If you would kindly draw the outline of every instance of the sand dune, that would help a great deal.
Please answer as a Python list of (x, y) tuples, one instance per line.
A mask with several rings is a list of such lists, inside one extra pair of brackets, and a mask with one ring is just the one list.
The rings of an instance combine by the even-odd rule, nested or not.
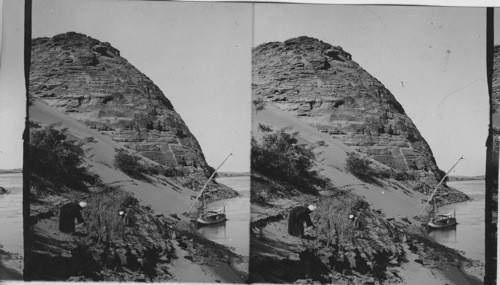
[[(266, 134), (259, 128), (260, 124), (270, 127), (275, 131), (282, 128), (289, 128), (289, 132), (298, 132), (299, 143), (317, 146), (315, 150), (317, 157), (316, 168), (325, 176), (331, 179), (336, 188), (349, 189), (369, 202), (371, 209), (379, 210), (388, 218), (393, 217), (398, 223), (411, 223), (413, 232), (419, 233), (420, 222), (414, 219), (421, 211), (427, 196), (414, 190), (408, 185), (393, 179), (379, 180), (379, 185), (363, 182), (345, 169), (345, 163), (348, 152), (355, 152), (354, 149), (281, 110), (268, 102), (263, 110), (253, 113), (252, 135), (258, 141)], [(297, 204), (303, 203), (303, 197), (277, 199), (272, 202), (273, 206), (267, 207), (252, 204), (252, 223), (262, 220), (264, 226), (254, 229), (251, 244), (252, 258), (256, 258), (256, 264), (267, 264), (263, 260), (267, 258), (273, 259), (280, 264), (277, 260), (284, 260), (288, 262), (298, 262), (300, 253), (308, 248), (306, 241), (288, 235), (286, 231), (286, 213), (288, 209)], [(464, 279), (463, 284), (476, 284), (479, 280), (465, 275), (456, 268), (441, 271), (421, 264), (415, 261), (419, 258), (417, 254), (411, 252), (405, 243), (401, 243), (408, 255), (408, 260), (397, 267), (389, 269), (400, 277), (404, 284), (458, 284), (455, 279)], [(387, 168), (372, 159), (372, 167)], [(285, 215), (285, 219), (274, 221), (278, 214)], [(346, 281), (337, 274), (337, 280), (341, 282)], [(258, 273), (253, 276), (258, 281), (260, 277)], [(306, 235), (309, 230), (314, 236), (314, 230), (306, 229)], [(276, 270), (287, 270), (283, 262), (283, 267)], [(275, 277), (281, 280), (278, 273)], [(263, 278), (274, 278), (267, 275)]]
[[(377, 209), (382, 209), (386, 215), (394, 217), (407, 217), (414, 222), (413, 217), (419, 214), (423, 205), (422, 200), (429, 197), (411, 189), (407, 186), (401, 183), (390, 185), (386, 182), (381, 181), (384, 185), (383, 187), (363, 182), (350, 173), (345, 170), (345, 161), (347, 157), (346, 152), (356, 152), (352, 148), (333, 138), (329, 135), (321, 132), (298, 119), (282, 111), (268, 102), (265, 109), (254, 114), (252, 131), (254, 138), (259, 139), (265, 134), (259, 130), (259, 124), (271, 125), (274, 130), (287, 127), (292, 127), (291, 131), (297, 131), (300, 139), (298, 143), (312, 144), (316, 144), (321, 141), (325, 142), (324, 146), (318, 146), (316, 150), (318, 161), (317, 166), (323, 175), (330, 178), (336, 187), (341, 188), (350, 188), (357, 194), (365, 198), (370, 203), (372, 208)], [(373, 160), (373, 164), (382, 167), (379, 163)]]
[[(30, 120), (38, 122), (44, 125), (58, 123), (63, 128), (67, 128), (67, 134), (70, 139), (83, 140), (92, 136), (96, 142), (85, 144), (89, 148), (86, 159), (91, 171), (98, 174), (104, 183), (113, 186), (117, 186), (130, 193), (139, 200), (140, 204), (144, 206), (150, 206), (156, 215), (162, 214), (170, 219), (177, 219), (176, 226), (180, 236), (176, 238), (186, 239), (186, 243), (191, 245), (187, 248), (180, 248), (172, 239), (178, 258), (173, 260), (169, 265), (170, 280), (180, 282), (209, 282), (213, 283), (222, 281), (231, 282), (243, 282), (241, 274), (232, 269), (230, 265), (222, 260), (209, 263), (192, 260), (189, 256), (193, 255), (200, 247), (195, 240), (185, 238), (186, 234), (196, 235), (190, 231), (189, 218), (181, 214), (188, 210), (198, 192), (182, 186), (172, 179), (161, 175), (149, 176), (149, 182), (135, 179), (128, 176), (115, 167), (113, 161), (117, 150), (124, 147), (120, 144), (94, 130), (88, 128), (81, 123), (58, 111), (42, 102), (36, 101), (30, 109)], [(36, 223), (35, 229), (37, 236), (45, 238), (60, 246), (62, 251), (68, 250), (64, 245), (66, 235), (59, 233), (55, 219), (51, 219)], [(62, 197), (53, 197), (52, 207), (56, 207), (68, 199)], [(225, 250), (202, 242), (213, 251), (218, 253), (227, 254)], [(144, 161), (151, 164), (157, 163), (137, 154)], [(36, 205), (32, 210), (32, 214), (38, 210)], [(204, 260), (204, 256), (197, 259)]]
[[(68, 136), (73, 139), (82, 140), (88, 137), (92, 137), (98, 142), (90, 144), (89, 157), (88, 161), (93, 172), (98, 173), (105, 183), (121, 186), (125, 190), (130, 192), (145, 205), (150, 205), (154, 211), (160, 214), (176, 213), (180, 214), (188, 210), (193, 200), (191, 196), (198, 193), (182, 186), (167, 177), (161, 177), (161, 180), (156, 178), (153, 183), (149, 183), (131, 178), (113, 166), (114, 155), (118, 149), (124, 147), (120, 144), (94, 130), (88, 128), (84, 125), (41, 102), (37, 101), (34, 106), (30, 109), (30, 119), (36, 121), (46, 124), (61, 123), (63, 127), (68, 127)], [(140, 158), (152, 164), (157, 164), (144, 157)]]

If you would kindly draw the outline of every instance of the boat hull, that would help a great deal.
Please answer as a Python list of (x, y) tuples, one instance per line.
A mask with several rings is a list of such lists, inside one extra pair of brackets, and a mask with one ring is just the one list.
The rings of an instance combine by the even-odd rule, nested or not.
[(439, 229), (446, 228), (454, 226), (458, 224), (456, 220), (451, 220), (447, 223), (434, 223), (433, 221), (429, 221), (427, 224), (428, 227), (432, 229)]
[(227, 219), (225, 215), (224, 216), (213, 220), (207, 220), (200, 217), (196, 220), (198, 226), (206, 226), (215, 224), (222, 223), (226, 221), (227, 221)]

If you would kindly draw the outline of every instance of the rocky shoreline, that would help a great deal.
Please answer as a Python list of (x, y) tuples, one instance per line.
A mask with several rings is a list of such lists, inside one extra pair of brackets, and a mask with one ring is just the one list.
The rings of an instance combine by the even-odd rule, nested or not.
[[(330, 194), (323, 192), (318, 196), (295, 192), (284, 186), (287, 192), (280, 192), (275, 182), (255, 173), (252, 177), (252, 205), (250, 275), (250, 282), (281, 282), (301, 284), (315, 284), (327, 282), (339, 284), (400, 284), (412, 279), (404, 268), (409, 267), (417, 271), (419, 276), (430, 282), (430, 276), (438, 276), (444, 282), (460, 276), (468, 280), (473, 284), (479, 284), (484, 275), (484, 264), (464, 257), (459, 251), (445, 247), (432, 239), (420, 228), (420, 224), (411, 217), (387, 217), (378, 210), (368, 208), (362, 209), (363, 229), (356, 229), (347, 220), (343, 222), (343, 216), (347, 217), (350, 210), (348, 206), (345, 213), (341, 211), (343, 205), (357, 205), (356, 197), (349, 194), (345, 196), (335, 196), (337, 201), (330, 201)], [(290, 236), (287, 232), (287, 213), (295, 205), (315, 203), (319, 208), (311, 215), (316, 228), (306, 228), (306, 240)], [(462, 201), (469, 198), (462, 193), (456, 190), (447, 195), (449, 201)]]
[(0, 280), (23, 280), (23, 275), (24, 261), (23, 256), (17, 253), (8, 252), (2, 249), (3, 245), (0, 245)]

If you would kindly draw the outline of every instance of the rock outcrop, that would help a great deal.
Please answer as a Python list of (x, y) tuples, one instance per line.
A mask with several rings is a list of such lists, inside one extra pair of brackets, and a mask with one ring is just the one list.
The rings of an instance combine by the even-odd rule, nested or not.
[[(78, 194), (72, 191), (62, 196), (49, 195), (38, 200), (43, 203), (33, 205), (30, 217), (30, 224), (35, 227), (31, 237), (35, 241), (30, 266), (30, 278), (34, 280), (104, 281), (127, 281), (166, 280), (170, 278), (168, 266), (172, 258), (176, 258), (175, 251), (171, 240), (174, 232), (171, 221), (155, 217), (151, 210), (140, 206), (135, 198), (124, 191), (117, 189), (107, 189), (92, 196), (88, 201), (90, 206), (84, 209), (82, 213), (86, 222), (86, 227), (79, 227), (75, 235), (66, 234), (58, 231), (58, 225), (59, 209), (64, 203), (77, 200)], [(129, 216), (127, 221), (118, 215), (118, 211), (127, 207)], [(51, 184), (46, 182), (46, 187), (53, 188)]]
[(380, 82), (355, 62), (350, 54), (340, 47), (331, 45), (310, 37), (298, 37), (282, 42), (273, 42), (260, 45), (253, 49), (253, 75), (252, 88), (253, 96), (263, 98), (300, 119), (376, 160), (398, 171), (410, 172), (422, 179), (430, 186), (435, 186), (442, 176), (437, 166), (430, 147), (390, 91)]
[[(251, 239), (255, 249), (251, 251), (250, 268), (251, 282), (295, 282), (299, 279), (310, 278), (323, 284), (335, 280), (340, 282), (355, 278), (354, 284), (363, 284), (374, 278), (396, 282), (403, 281), (391, 272), (405, 261), (403, 243), (406, 239), (405, 229), (408, 225), (398, 220), (384, 218), (380, 211), (369, 209), (368, 204), (358, 197), (349, 193), (339, 193), (332, 197), (323, 196), (319, 198), (312, 195), (298, 195), (289, 191), (293, 186), (281, 184), (288, 190), (279, 193), (280, 184), (254, 173), (252, 179), (252, 190), (277, 194), (275, 198), (267, 197), (265, 205), (252, 201), (253, 211), (261, 215), (253, 215), (251, 225)], [(306, 229), (306, 236), (303, 240), (286, 234), (287, 214), (293, 206), (311, 203), (319, 206), (311, 215), (315, 229)], [(358, 222), (354, 223), (347, 218), (350, 213), (357, 213)]]
[[(492, 101), (494, 117), (499, 112), (498, 108), (500, 108), (500, 45), (494, 47), (493, 61), (493, 67), (492, 88), (493, 96)], [(494, 122), (494, 125), (497, 129), (499, 126), (498, 122)]]
[(79, 33), (69, 32), (69, 33), (57, 35), (52, 38), (40, 38), (32, 40), (32, 49), (30, 75), (30, 96), (37, 98), (83, 123), (87, 126), (111, 137), (116, 141), (148, 158), (158, 162), (167, 167), (202, 176), (208, 176), (210, 171), (198, 142), (162, 91), (145, 75), (120, 56), (120, 51), (110, 45)]

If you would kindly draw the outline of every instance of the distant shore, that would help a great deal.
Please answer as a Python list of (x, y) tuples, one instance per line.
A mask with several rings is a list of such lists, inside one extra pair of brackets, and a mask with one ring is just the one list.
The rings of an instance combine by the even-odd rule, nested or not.
[(219, 172), (217, 173), (218, 177), (228, 177), (245, 176), (250, 176), (250, 172)]
[(469, 181), (480, 180), (484, 180), (485, 178), (485, 176), (484, 175), (480, 175), (478, 176), (448, 176), (449, 178), (448, 182), (457, 181)]
[(4, 174), (17, 173), (22, 173), (22, 168), (17, 168), (19, 169), (0, 169), (0, 174)]

